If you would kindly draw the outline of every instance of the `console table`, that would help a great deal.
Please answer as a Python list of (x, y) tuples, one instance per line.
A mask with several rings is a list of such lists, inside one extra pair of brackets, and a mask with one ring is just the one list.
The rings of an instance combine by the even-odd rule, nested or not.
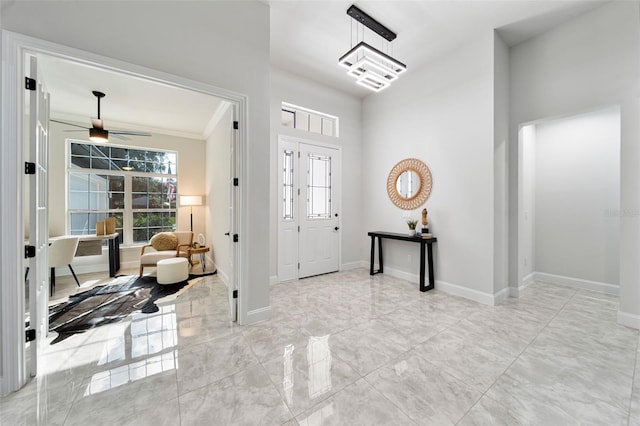
[[(420, 291), (424, 292), (434, 288), (434, 277), (433, 254), (432, 244), (437, 242), (437, 238), (423, 238), (420, 236), (411, 236), (403, 234), (375, 231), (377, 232), (367, 232), (371, 239), (370, 272), (370, 276), (379, 273), (383, 273), (383, 258), (382, 239), (389, 239), (412, 242), (420, 244)], [(429, 285), (425, 287), (425, 246), (427, 247), (428, 257), (429, 279)], [(378, 241), (378, 251), (379, 269), (374, 271), (374, 265), (375, 243), (376, 237)]]

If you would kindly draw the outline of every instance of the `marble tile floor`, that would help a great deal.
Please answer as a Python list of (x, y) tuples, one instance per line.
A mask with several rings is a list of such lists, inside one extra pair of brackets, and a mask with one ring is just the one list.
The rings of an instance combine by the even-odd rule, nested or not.
[(396, 425), (640, 425), (640, 355), (638, 331), (616, 325), (617, 297), (541, 283), (530, 284), (520, 299), (511, 298), (497, 306), (486, 306), (435, 290), (421, 294), (416, 285), (383, 274), (370, 277), (364, 268), (271, 286), (272, 319), (249, 326), (239, 326), (229, 321), (226, 288), (217, 276), (204, 277), (174, 300), (160, 303), (160, 311), (151, 315), (135, 314), (123, 322), (102, 327), (47, 347), (41, 361), (41, 374), (18, 392), (0, 400), (0, 425)]

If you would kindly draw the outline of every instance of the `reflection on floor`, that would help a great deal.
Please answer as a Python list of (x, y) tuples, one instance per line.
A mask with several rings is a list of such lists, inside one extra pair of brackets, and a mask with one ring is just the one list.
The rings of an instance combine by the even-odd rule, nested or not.
[(229, 424), (299, 425), (413, 424), (505, 425), (640, 424), (640, 373), (634, 368), (640, 356), (638, 331), (616, 325), (617, 297), (537, 283), (530, 286), (521, 299), (509, 299), (497, 307), (485, 306), (437, 291), (420, 293), (416, 285), (384, 275), (369, 276), (366, 270), (355, 270), (276, 285), (271, 288), (272, 319), (252, 326), (238, 326), (228, 320), (227, 289), (217, 276), (202, 277), (197, 284), (152, 315), (136, 314), (123, 322), (96, 329), (49, 347), (41, 362), (42, 374), (20, 391), (0, 400), (0, 424), (107, 425), (180, 425)]

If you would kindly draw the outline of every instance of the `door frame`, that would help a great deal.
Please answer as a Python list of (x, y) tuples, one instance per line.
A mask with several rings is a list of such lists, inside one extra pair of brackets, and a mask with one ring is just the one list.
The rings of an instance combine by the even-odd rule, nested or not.
[[(342, 210), (343, 200), (342, 182), (343, 170), (343, 157), (342, 146), (335, 144), (311, 140), (284, 134), (279, 134), (277, 138), (275, 163), (272, 168), (272, 174), (274, 169), (278, 174), (276, 185), (277, 202), (280, 203), (281, 197), (281, 175), (278, 167), (279, 163), (280, 153), (283, 142), (286, 143), (296, 144), (299, 152), (299, 145), (304, 144), (323, 148), (334, 149), (339, 152), (340, 160), (338, 164), (339, 179), (338, 180), (339, 189), (338, 200), (340, 208), (338, 225), (342, 230), (343, 222), (343, 214)], [(277, 277), (276, 282), (282, 282), (280, 278), (280, 253), (279, 246), (281, 221), (280, 218), (282, 207), (278, 204), (276, 211), (276, 247), (278, 247), (276, 258)], [(342, 256), (343, 232), (341, 232), (338, 239), (338, 271), (342, 271)], [(299, 212), (300, 207), (300, 203), (296, 204)], [(299, 279), (299, 270), (298, 268), (297, 279)], [(298, 244), (298, 259), (300, 248)]]
[[(248, 96), (208, 84), (47, 41), (2, 29), (2, 86), (1, 113), (2, 120), (0, 152), (0, 205), (16, 207), (0, 210), (0, 314), (0, 397), (16, 390), (26, 383), (24, 320), (24, 285), (14, 285), (24, 281), (24, 219), (22, 215), (24, 180), (24, 160), (23, 139), (24, 103), (23, 98), (25, 69), (24, 58), (28, 55), (47, 55), (175, 87), (218, 97), (234, 103), (238, 106), (238, 177), (241, 182), (249, 182), (247, 165), (248, 159), (247, 140), (248, 130)], [(244, 239), (238, 243), (239, 258), (236, 263), (238, 290), (238, 317), (241, 322), (247, 318), (247, 298), (245, 282), (249, 271), (247, 259), (248, 245), (243, 243)], [(239, 185), (237, 196), (237, 233), (247, 235), (248, 213), (246, 207), (248, 203), (246, 185)]]

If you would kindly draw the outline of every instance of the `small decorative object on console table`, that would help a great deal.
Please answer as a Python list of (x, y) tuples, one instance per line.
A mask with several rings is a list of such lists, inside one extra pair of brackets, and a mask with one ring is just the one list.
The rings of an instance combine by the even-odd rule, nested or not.
[(410, 230), (409, 235), (416, 235), (416, 227), (418, 222), (417, 220), (409, 219), (408, 221), (407, 219), (407, 224)]
[(429, 230), (427, 226), (428, 223), (427, 216), (428, 213), (426, 208), (423, 208), (422, 213), (422, 225), (421, 234), (428, 234), (429, 232)]

